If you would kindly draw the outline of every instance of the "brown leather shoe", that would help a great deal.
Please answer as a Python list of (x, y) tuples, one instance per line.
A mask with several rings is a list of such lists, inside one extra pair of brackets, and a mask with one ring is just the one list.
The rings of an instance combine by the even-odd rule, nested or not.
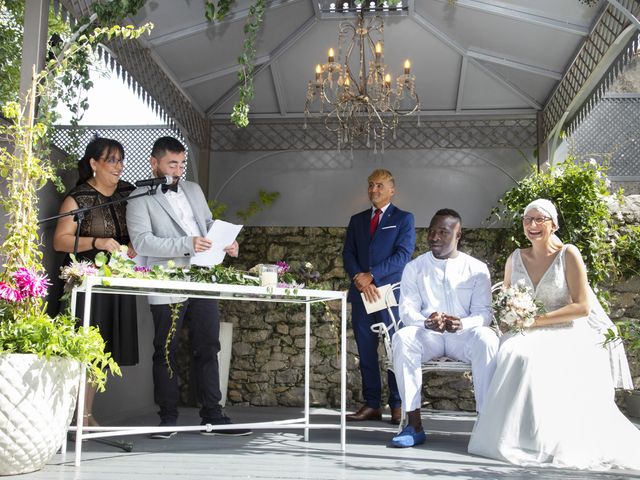
[(393, 408), (394, 407), (390, 408), (391, 412), (391, 416), (390, 423), (394, 425), (399, 425), (401, 420), (402, 410), (401, 412), (401, 407), (397, 407)]
[(382, 418), (381, 410), (370, 407), (364, 404), (357, 412), (350, 414), (346, 415), (346, 421), (356, 421), (377, 420), (381, 420)]

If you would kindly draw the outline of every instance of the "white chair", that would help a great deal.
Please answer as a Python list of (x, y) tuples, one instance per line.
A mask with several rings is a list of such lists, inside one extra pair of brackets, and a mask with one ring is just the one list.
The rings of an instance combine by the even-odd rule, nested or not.
[[(391, 333), (399, 329), (401, 325), (401, 320), (396, 318), (392, 307), (395, 306), (395, 292), (400, 289), (400, 282), (392, 285), (388, 290), (385, 297), (385, 303), (390, 319), (390, 323), (388, 326), (382, 322), (372, 325), (371, 330), (382, 338), (385, 352), (384, 366), (389, 370), (393, 372), (393, 359), (391, 345)], [(455, 360), (445, 356), (422, 363), (422, 370), (423, 374), (427, 372), (471, 372), (471, 364), (466, 362)], [(406, 418), (406, 412), (402, 407), (402, 415), (399, 430), (403, 428)], [(491, 291), (493, 293), (502, 287), (502, 282), (498, 282), (492, 286)], [(500, 336), (500, 330), (495, 328), (497, 335)], [(457, 414), (452, 412), (453, 415)]]

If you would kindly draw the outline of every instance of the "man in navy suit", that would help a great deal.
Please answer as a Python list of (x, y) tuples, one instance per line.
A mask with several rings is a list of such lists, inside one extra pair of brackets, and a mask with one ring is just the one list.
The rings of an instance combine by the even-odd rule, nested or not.
[[(361, 294), (369, 301), (374, 301), (380, 297), (376, 287), (400, 281), (404, 266), (409, 262), (414, 251), (416, 238), (413, 215), (394, 206), (391, 201), (395, 191), (395, 181), (389, 170), (377, 169), (368, 177), (368, 195), (373, 207), (351, 217), (347, 232), (343, 254), (344, 266), (352, 281), (347, 298), (352, 305), (352, 325), (360, 359), (364, 405), (355, 413), (347, 415), (347, 421), (381, 420), (381, 381), (378, 354), (378, 337), (370, 328), (373, 324), (381, 322), (390, 323), (389, 316), (386, 309), (367, 315)], [(389, 405), (391, 412), (391, 423), (398, 424), (401, 417), (401, 402), (394, 374), (388, 371)]]

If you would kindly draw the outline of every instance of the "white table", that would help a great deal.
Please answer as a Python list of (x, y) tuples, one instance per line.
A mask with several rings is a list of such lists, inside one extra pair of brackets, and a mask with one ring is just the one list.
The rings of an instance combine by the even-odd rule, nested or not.
[[(342, 452), (346, 446), (346, 292), (304, 289), (293, 290), (281, 288), (220, 284), (211, 284), (181, 281), (102, 277), (88, 277), (82, 286), (73, 288), (71, 299), (72, 314), (75, 314), (75, 307), (78, 293), (85, 293), (84, 306), (84, 328), (88, 328), (90, 320), (92, 293), (113, 294), (179, 296), (234, 301), (274, 302), (305, 305), (306, 314), (305, 333), (304, 404), (304, 417), (280, 421), (246, 424), (215, 426), (216, 430), (243, 428), (260, 429), (272, 429), (276, 426), (285, 429), (304, 429), (304, 440), (309, 441), (309, 429), (340, 429), (340, 439)], [(310, 304), (325, 301), (341, 301), (341, 337), (340, 358), (341, 382), (340, 424), (310, 424), (309, 380), (310, 376), (310, 341), (311, 327), (310, 318)], [(80, 381), (77, 415), (76, 435), (75, 456), (75, 465), (80, 466), (83, 439), (88, 439), (171, 431), (192, 431), (205, 430), (207, 426), (153, 427), (129, 427), (125, 426), (97, 427), (83, 426), (84, 395), (86, 372), (82, 369)], [(63, 454), (67, 443), (63, 442)]]

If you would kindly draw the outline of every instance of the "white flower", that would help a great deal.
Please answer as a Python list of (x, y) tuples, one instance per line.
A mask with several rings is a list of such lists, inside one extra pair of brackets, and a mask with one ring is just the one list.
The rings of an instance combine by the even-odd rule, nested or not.
[(503, 318), (503, 322), (508, 325), (514, 325), (518, 319), (518, 315), (515, 312), (511, 311), (507, 311)]
[(596, 166), (598, 165), (597, 161), (593, 158), (590, 158), (589, 160), (589, 164), (592, 166)]
[(611, 182), (609, 179), (610, 178), (605, 178), (604, 181), (604, 183), (607, 188), (611, 188), (612, 183)]

